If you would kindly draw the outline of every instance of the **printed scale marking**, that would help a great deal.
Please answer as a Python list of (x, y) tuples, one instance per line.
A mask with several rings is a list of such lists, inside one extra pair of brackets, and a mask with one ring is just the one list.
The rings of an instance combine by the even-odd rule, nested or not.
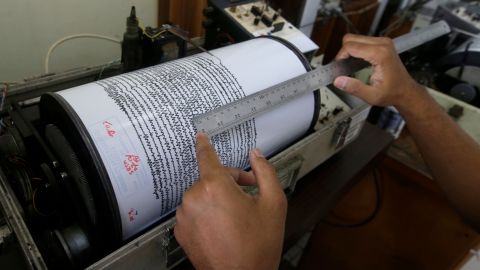
[[(314, 91), (320, 87), (331, 84), (336, 77), (343, 75), (350, 75), (370, 65), (369, 63), (360, 59), (352, 58), (336, 61), (286, 81), (250, 95), (203, 114), (197, 115), (192, 119), (197, 130), (212, 136), (221, 133), (231, 128), (273, 108), (279, 106), (310, 92)], [(393, 39), (397, 53), (401, 53), (441, 36), (450, 32), (450, 28), (447, 23), (442, 20), (436, 23), (421, 29)]]

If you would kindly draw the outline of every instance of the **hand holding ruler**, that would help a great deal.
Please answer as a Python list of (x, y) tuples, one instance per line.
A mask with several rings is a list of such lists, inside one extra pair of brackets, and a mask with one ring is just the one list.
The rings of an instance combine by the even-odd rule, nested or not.
[[(340, 61), (336, 61), (308, 72), (235, 101), (217, 108), (206, 113), (199, 115), (193, 117), (193, 122), (198, 132), (203, 132), (209, 136), (213, 136), (251, 119), (260, 114), (280, 105), (288, 102), (300, 96), (318, 89), (323, 86), (326, 86), (332, 83), (336, 77), (344, 75), (350, 75), (371, 65), (362, 59), (352, 58), (348, 58)], [(450, 29), (449, 25), (444, 21), (438, 22), (416, 31), (398, 37), (393, 40), (397, 54), (399, 54), (432, 40), (449, 33)]]

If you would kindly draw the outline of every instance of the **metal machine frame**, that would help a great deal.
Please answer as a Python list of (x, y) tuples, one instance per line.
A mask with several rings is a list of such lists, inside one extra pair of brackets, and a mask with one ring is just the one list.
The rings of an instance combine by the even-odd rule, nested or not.
[[(280, 181), (286, 193), (293, 193), (296, 183), (305, 175), (344, 147), (357, 137), (370, 110), (370, 106), (358, 99), (325, 87), (320, 90), (322, 102), (317, 124), (314, 131), (274, 156), (270, 160), (277, 170)], [(173, 232), (175, 220), (171, 218), (144, 233), (97, 262), (88, 267), (88, 269), (122, 269), (141, 268), (171, 269), (186, 257), (174, 239)], [(88, 82), (97, 79), (99, 74), (112, 75), (119, 73), (117, 64), (108, 66), (100, 66), (73, 71), (31, 81), (11, 88), (7, 104), (22, 104), (26, 105), (38, 102), (38, 98), (42, 93), (59, 90)], [(6, 178), (0, 173), (0, 205), (9, 226), (14, 233), (21, 247), (28, 267), (32, 269), (46, 269), (46, 265), (22, 217), (22, 209), (16, 201), (16, 196), (12, 191)], [(255, 188), (245, 189), (252, 193), (256, 192)]]

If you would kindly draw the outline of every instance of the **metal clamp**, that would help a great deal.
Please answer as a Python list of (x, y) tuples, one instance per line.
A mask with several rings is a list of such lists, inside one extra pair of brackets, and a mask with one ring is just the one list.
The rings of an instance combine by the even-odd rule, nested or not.
[(337, 149), (341, 147), (345, 144), (346, 137), (348, 133), (352, 119), (353, 118), (349, 117), (348, 118), (338, 123), (334, 133), (332, 141), (332, 145)]

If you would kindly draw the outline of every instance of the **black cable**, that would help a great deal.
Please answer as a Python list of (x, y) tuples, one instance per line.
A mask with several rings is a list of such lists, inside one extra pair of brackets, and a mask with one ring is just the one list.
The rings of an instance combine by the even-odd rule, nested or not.
[(375, 168), (373, 171), (374, 180), (376, 195), (376, 204), (374, 209), (370, 215), (368, 217), (361, 221), (354, 223), (349, 224), (345, 223), (338, 223), (326, 220), (321, 220), (321, 223), (323, 223), (330, 226), (340, 228), (356, 228), (364, 226), (368, 224), (373, 220), (375, 219), (379, 212), (381, 208), (383, 201), (383, 193), (381, 185), (381, 179), (382, 181), (381, 173)]

